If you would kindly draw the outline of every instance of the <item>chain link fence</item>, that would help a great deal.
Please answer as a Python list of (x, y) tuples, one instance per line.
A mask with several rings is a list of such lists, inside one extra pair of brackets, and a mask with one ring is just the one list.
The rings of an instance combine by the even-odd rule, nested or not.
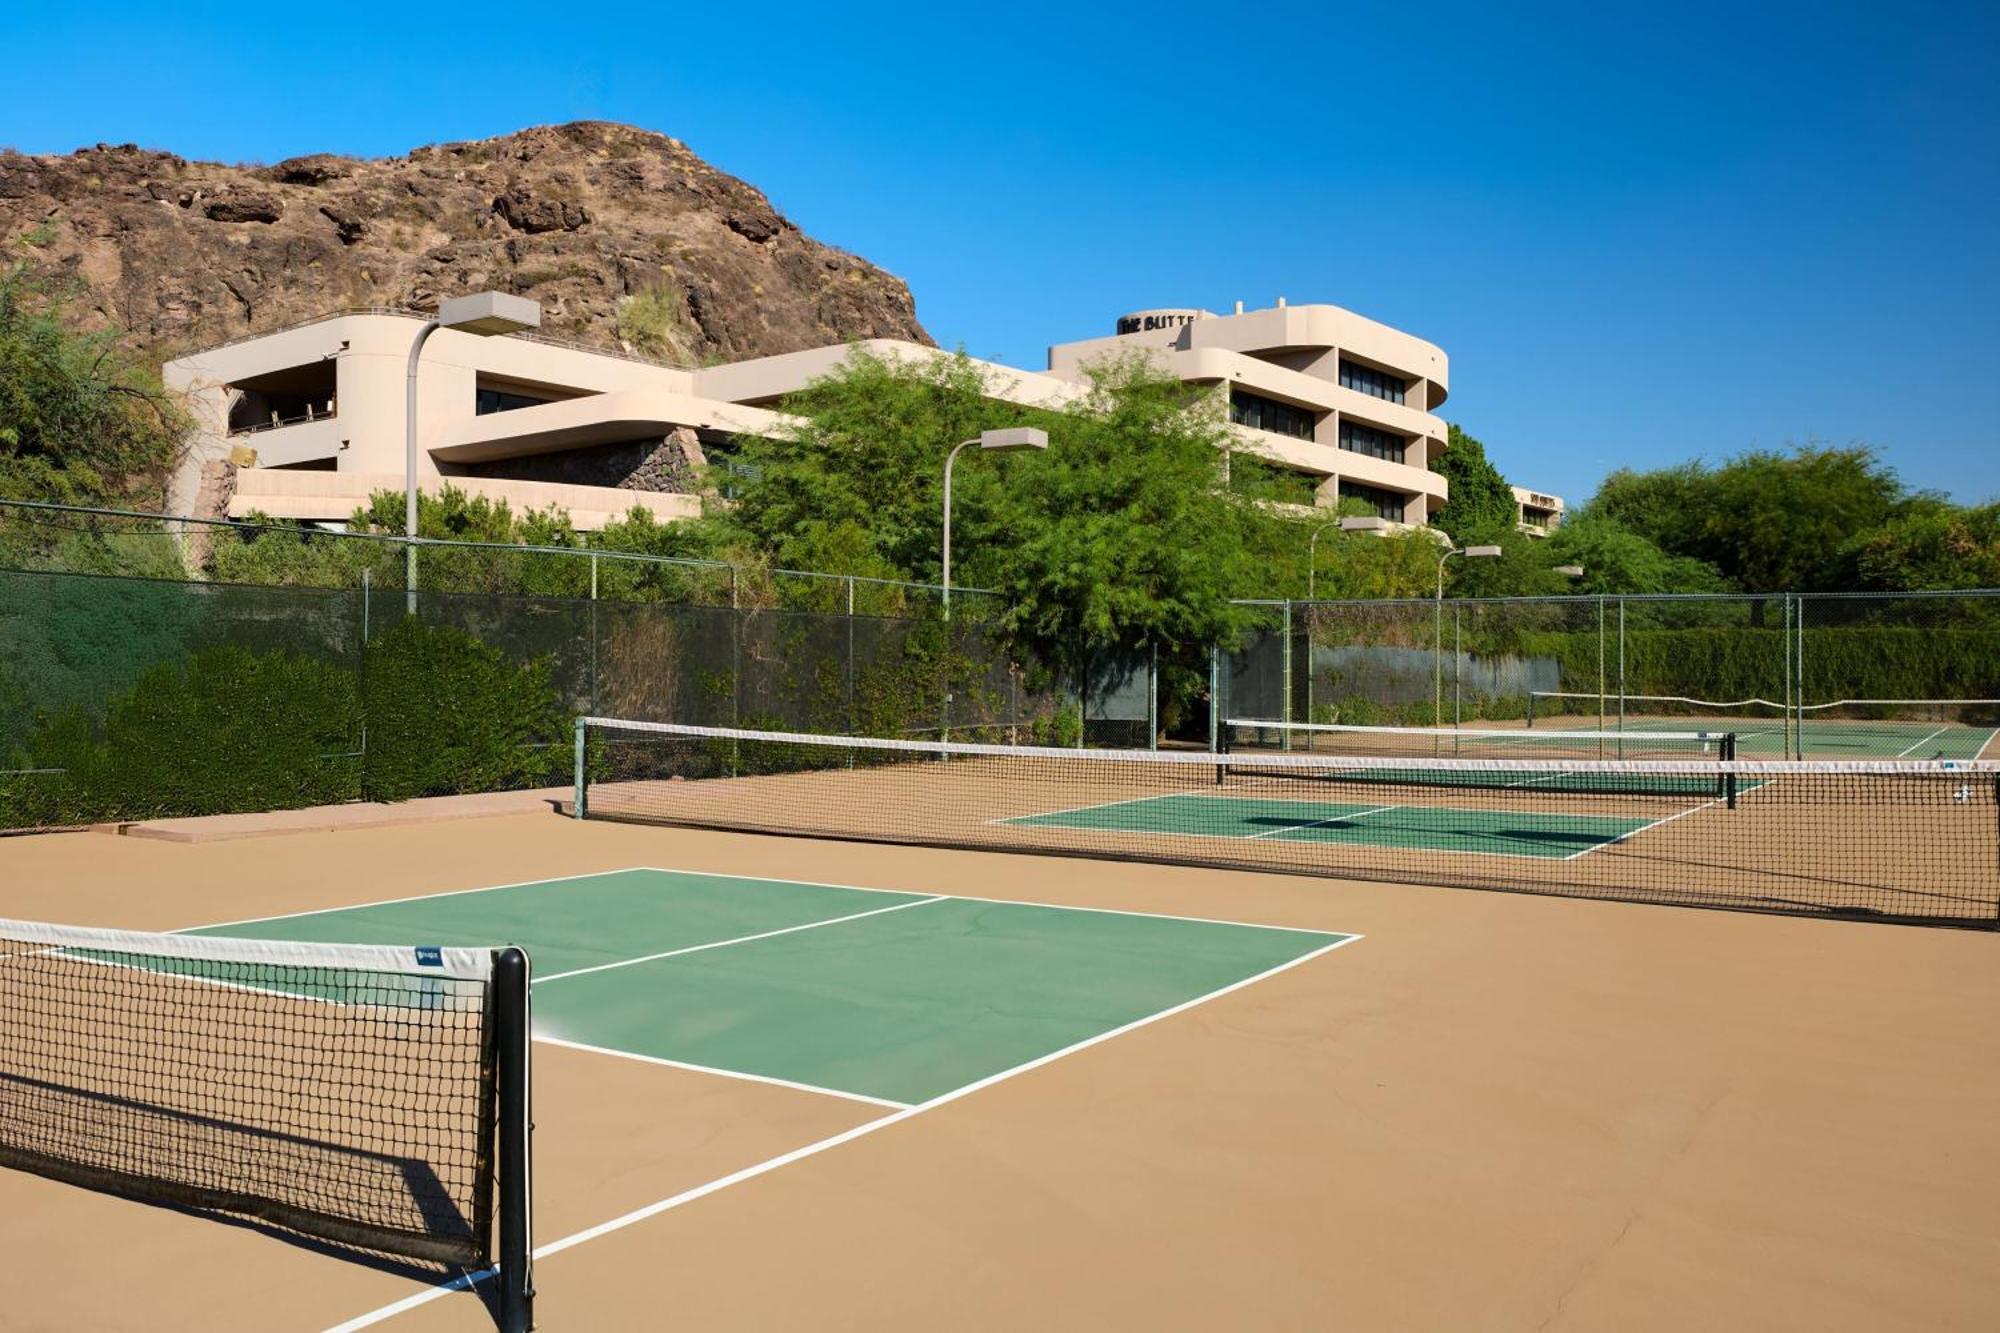
[(1746, 758), (1971, 758), (2000, 756), (2000, 590), (1900, 594), (1773, 594), (1243, 603), (1256, 625), (1235, 649), (1218, 649), (1213, 676), (1223, 718), (1266, 721), (1462, 727), (1484, 722), (1566, 729), (1734, 731)]
[(0, 570), (0, 828), (38, 827), (560, 785), (572, 781), (571, 722), (579, 714), (831, 733), (1023, 742), (1048, 739), (1064, 700), (1031, 686), (990, 622), (797, 609), (433, 590), (379, 589), (365, 565), (358, 586), (333, 588), (238, 584), (48, 570)]

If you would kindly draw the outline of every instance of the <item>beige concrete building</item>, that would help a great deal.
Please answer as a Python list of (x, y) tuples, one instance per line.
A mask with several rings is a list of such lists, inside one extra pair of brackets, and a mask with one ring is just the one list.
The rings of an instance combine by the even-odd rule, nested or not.
[[(704, 443), (772, 429), (779, 418), (769, 411), (705, 398), (696, 389), (694, 371), (530, 335), (480, 337), (445, 329), (433, 334), (420, 361), (418, 433), (419, 481), (427, 489), (446, 479), (469, 493), (507, 500), (516, 510), (561, 506), (581, 528), (594, 529), (638, 504), (665, 521), (699, 513), (693, 482)], [(171, 496), (176, 511), (223, 506), (232, 517), (254, 512), (302, 520), (344, 520), (379, 490), (404, 489), (407, 367), (410, 346), (425, 317), (404, 311), (346, 313), (212, 348), (168, 363), (162, 372), (169, 387), (183, 392), (197, 420), (197, 436)], [(235, 462), (232, 491), (216, 493), (223, 462)]]
[(1565, 511), (1564, 500), (1560, 497), (1516, 486), (1511, 488), (1517, 507), (1517, 527), (1531, 537), (1547, 537), (1560, 525)]
[[(768, 433), (784, 423), (776, 404), (839, 366), (854, 348), (833, 346), (700, 369), (670, 366), (526, 334), (481, 338), (447, 329), (433, 335), (420, 363), (419, 480), (504, 499), (518, 509), (562, 506), (581, 529), (594, 528), (638, 504), (664, 520), (697, 514), (696, 471), (710, 451), (738, 435)], [(1179, 378), (1225, 395), (1236, 442), (1230, 468), (1263, 468), (1269, 491), (1290, 492), (1302, 507), (1360, 500), (1391, 522), (1423, 525), (1447, 496), (1446, 480), (1427, 466), (1446, 446), (1447, 428), (1437, 413), (1448, 392), (1448, 360), (1437, 346), (1331, 305), (1287, 306), (1223, 315), (1192, 309), (1148, 310), (1121, 317), (1112, 336), (1051, 346), (1045, 372), (977, 362), (996, 400), (1055, 407), (1083, 396), (1089, 367), (1108, 357), (1139, 351)], [(407, 356), (423, 318), (407, 311), (349, 312), (198, 352), (166, 365), (167, 384), (186, 393), (200, 432), (173, 492), (176, 510), (213, 509), (319, 521), (342, 521), (375, 491), (402, 489)], [(927, 359), (947, 354), (916, 343), (874, 339), (854, 346), (885, 359)]]

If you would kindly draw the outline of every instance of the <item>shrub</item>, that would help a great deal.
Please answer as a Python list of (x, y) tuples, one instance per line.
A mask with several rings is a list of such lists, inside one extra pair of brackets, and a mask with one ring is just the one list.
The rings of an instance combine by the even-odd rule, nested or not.
[(569, 770), (569, 720), (551, 680), (546, 659), (516, 666), (500, 651), (467, 632), (404, 619), (371, 640), (364, 657), (363, 686), (368, 741), (362, 789), (370, 800), (400, 800), (429, 795), (506, 790), (546, 784)]
[(351, 674), (324, 660), (286, 651), (258, 654), (237, 646), (221, 646), (145, 670), (129, 690), (110, 701), (100, 728), (78, 704), (69, 705), (33, 728), (14, 767), (46, 771), (18, 775), (0, 790), (0, 826), (39, 826), (289, 808), (351, 800), (358, 794), (359, 712)]

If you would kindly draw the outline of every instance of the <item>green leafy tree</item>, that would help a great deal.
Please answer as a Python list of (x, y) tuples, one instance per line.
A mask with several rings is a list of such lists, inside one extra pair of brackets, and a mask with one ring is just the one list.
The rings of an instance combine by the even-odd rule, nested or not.
[(1592, 594), (1635, 594), (1729, 592), (1729, 583), (1715, 567), (1693, 557), (1670, 555), (1654, 542), (1607, 516), (1584, 513), (1561, 524), (1545, 543), (1546, 556), (1553, 565), (1580, 565), (1586, 572), (1570, 586), (1573, 592)]
[[(718, 519), (725, 545), (734, 538), (781, 567), (937, 581), (941, 574), (941, 489), (946, 456), (954, 445), (989, 428), (1014, 424), (1027, 414), (989, 400), (982, 371), (963, 355), (914, 361), (879, 358), (857, 350), (833, 373), (783, 402), (796, 421), (769, 439), (744, 438), (729, 461), (711, 466), (711, 481), (734, 492), (732, 505)], [(1001, 493), (1000, 481), (1018, 459), (962, 459), (954, 473), (955, 583), (975, 586), (991, 579), (994, 569), (990, 536)]]
[(1837, 553), (1856, 537), (1883, 525), (1912, 500), (1894, 473), (1866, 446), (1839, 448), (1810, 445), (1785, 453), (1753, 450), (1712, 469), (1698, 462), (1650, 473), (1617, 472), (1608, 478), (1585, 511), (1589, 516), (1611, 518), (1670, 553), (1707, 562), (1747, 592), (1810, 591), (1837, 588), (1843, 567)]
[(1045, 420), (1052, 439), (1048, 452), (1016, 459), (996, 500), (998, 527), (992, 542), (997, 587), (1007, 596), (1002, 625), (1040, 661), (1061, 667), (1068, 679), (1079, 679), (1095, 649), (1156, 647), (1164, 654), (1200, 654), (1211, 642), (1230, 639), (1243, 623), (1243, 611), (1228, 601), (1253, 583), (1253, 569), (1238, 510), (1245, 503), (1222, 488), (1223, 447), (1230, 436), (1217, 399), (1196, 393), (1139, 357), (1097, 366), (1084, 399)]
[(1850, 586), (1860, 590), (1901, 591), (2000, 587), (2000, 502), (1973, 508), (1957, 508), (1925, 496), (1879, 527), (1851, 538), (1839, 555)]
[(32, 276), (24, 264), (0, 272), (0, 497), (78, 504), (130, 504), (157, 509), (189, 425), (184, 413), (111, 332), (83, 333), (74, 327), (65, 289)]
[(1430, 468), (1446, 478), (1449, 484), (1449, 497), (1441, 512), (1433, 517), (1433, 524), (1452, 537), (1457, 544), (1486, 539), (1515, 528), (1517, 509), (1510, 485), (1486, 456), (1484, 445), (1454, 424), (1450, 426), (1446, 450), (1431, 459)]

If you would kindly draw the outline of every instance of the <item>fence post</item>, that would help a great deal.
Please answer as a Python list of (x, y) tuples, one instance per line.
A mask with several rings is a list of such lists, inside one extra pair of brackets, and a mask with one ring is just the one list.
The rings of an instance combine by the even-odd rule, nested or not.
[(1793, 703), (1794, 693), (1792, 677), (1793, 659), (1791, 636), (1793, 609), (1791, 595), (1781, 594), (1783, 615), (1780, 640), (1782, 661), (1781, 674), (1781, 757), (1788, 758), (1793, 756), (1794, 739), (1792, 730), (1794, 719)]
[(1157, 642), (1149, 646), (1148, 681), (1148, 750), (1158, 750), (1158, 697)]
[(1806, 594), (1797, 591), (1792, 598), (1798, 623), (1798, 671), (1792, 672), (1792, 693), (1798, 702), (1798, 726), (1791, 730), (1798, 739), (1798, 758), (1806, 758)]
[(1617, 758), (1624, 759), (1623, 736), (1626, 721), (1627, 699), (1626, 626), (1626, 602), (1622, 597), (1619, 604), (1618, 627), (1618, 721)]
[(597, 553), (593, 551), (589, 556), (590, 594), (589, 621), (589, 694), (591, 711), (598, 711), (600, 707), (599, 697), (598, 662), (599, 622), (597, 601), (599, 593)]
[(1606, 728), (1606, 641), (1605, 598), (1601, 595), (1597, 598), (1598, 606), (1598, 687), (1597, 691), (1599, 706), (1597, 725), (1600, 733)]
[[(1454, 696), (1454, 731), (1461, 728), (1463, 654), (1462, 643), (1462, 604), (1454, 602)], [(1454, 736), (1454, 753), (1457, 753), (1458, 739)]]
[(1221, 656), (1221, 645), (1219, 641), (1211, 644), (1210, 660), (1208, 739), (1210, 753), (1217, 753), (1223, 711), (1225, 707), (1222, 689)]
[[(737, 566), (730, 564), (730, 602), (732, 613), (730, 625), (731, 649), (731, 674), (732, 698), (731, 727), (740, 727), (742, 648), (743, 629)], [(736, 776), (740, 771), (740, 741), (732, 736), (730, 747), (731, 755), (731, 775)]]
[(855, 704), (856, 669), (854, 620), (855, 612), (855, 580), (851, 575), (846, 577), (846, 621), (845, 632), (846, 646), (845, 679), (846, 710), (850, 735), (859, 730)]
[(1281, 731), (1281, 749), (1289, 751), (1292, 747), (1291, 739), (1293, 674), (1292, 661), (1293, 650), (1292, 639), (1292, 604), (1289, 598), (1283, 602), (1281, 649), (1281, 720), (1285, 724)]

